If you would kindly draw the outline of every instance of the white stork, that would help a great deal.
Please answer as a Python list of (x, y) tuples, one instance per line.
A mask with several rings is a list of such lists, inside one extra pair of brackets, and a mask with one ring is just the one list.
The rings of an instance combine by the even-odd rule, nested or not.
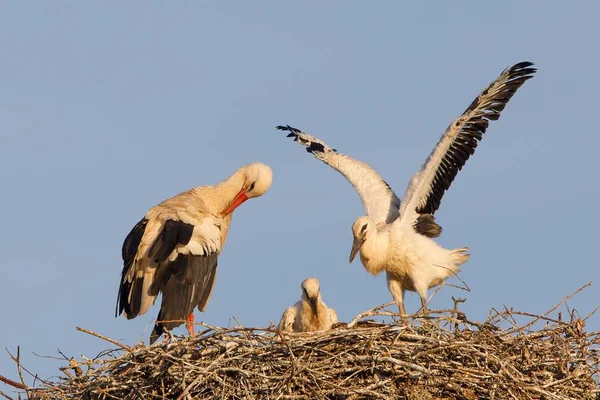
[(272, 171), (266, 164), (252, 163), (239, 169), (228, 178), (215, 186), (200, 186), (179, 194), (151, 208), (126, 237), (122, 249), (123, 267), (116, 311), (116, 317), (123, 312), (128, 320), (144, 314), (155, 301), (158, 293), (162, 291), (162, 301), (156, 324), (150, 338), (152, 344), (164, 331), (182, 325), (177, 320), (188, 318), (188, 331), (193, 334), (193, 311), (196, 306), (201, 312), (206, 309), (215, 281), (218, 257), (225, 243), (233, 211), (247, 199), (262, 196), (269, 188), (272, 181)]
[(321, 299), (319, 281), (315, 278), (307, 278), (301, 283), (302, 293), (301, 300), (292, 306), (287, 308), (283, 314), (278, 327), (281, 331), (288, 332), (311, 332), (331, 329), (332, 325), (338, 322), (337, 315), (334, 309), (328, 307)]
[(281, 130), (289, 131), (288, 136), (306, 147), (315, 157), (344, 175), (359, 193), (367, 215), (356, 219), (352, 226), (353, 242), (350, 257), (351, 263), (359, 250), (363, 267), (374, 276), (385, 270), (389, 290), (398, 306), (401, 315), (405, 316), (404, 292), (408, 290), (417, 292), (421, 300), (422, 310), (426, 309), (427, 290), (440, 284), (451, 275), (459, 271), (459, 267), (468, 260), (467, 247), (447, 251), (432, 240), (441, 234), (441, 227), (434, 221), (434, 214), (440, 205), (443, 195), (475, 149), (485, 133), (490, 121), (497, 120), (508, 102), (525, 81), (533, 77), (536, 70), (531, 62), (521, 62), (506, 70), (481, 93), (462, 114), (450, 124), (420, 170), (412, 178), (401, 202), (385, 181), (367, 164), (337, 152), (322, 141), (290, 126), (277, 126)]

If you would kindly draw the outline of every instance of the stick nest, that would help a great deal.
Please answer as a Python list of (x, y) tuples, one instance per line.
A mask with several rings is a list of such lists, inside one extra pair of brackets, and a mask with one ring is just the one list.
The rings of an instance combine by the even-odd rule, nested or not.
[(348, 324), (342, 323), (327, 332), (282, 334), (272, 326), (268, 328), (224, 328), (204, 326), (204, 330), (194, 337), (171, 340), (149, 346), (140, 343), (133, 347), (117, 344), (122, 348), (103, 352), (96, 359), (71, 360), (69, 365), (61, 369), (66, 375), (25, 390), (30, 399), (273, 399), (482, 399), (599, 399), (600, 332), (585, 333), (585, 318), (576, 318), (572, 312), (568, 322), (548, 317), (548, 313), (538, 316), (506, 309), (502, 311), (493, 310), (484, 323), (471, 322), (456, 308), (456, 300), (454, 309), (413, 316), (407, 326), (396, 320), (392, 312), (385, 310), (386, 305), (361, 314)]

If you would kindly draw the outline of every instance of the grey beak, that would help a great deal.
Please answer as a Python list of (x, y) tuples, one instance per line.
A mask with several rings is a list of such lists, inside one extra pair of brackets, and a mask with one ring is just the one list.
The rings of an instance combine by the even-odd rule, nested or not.
[(358, 239), (359, 238), (354, 238), (352, 247), (349, 259), (349, 263), (352, 263), (357, 254), (361, 247), (364, 242), (364, 238)]
[(318, 298), (316, 297), (313, 297), (309, 298), (309, 303), (312, 310), (315, 316), (318, 316), (318, 309), (317, 304)]

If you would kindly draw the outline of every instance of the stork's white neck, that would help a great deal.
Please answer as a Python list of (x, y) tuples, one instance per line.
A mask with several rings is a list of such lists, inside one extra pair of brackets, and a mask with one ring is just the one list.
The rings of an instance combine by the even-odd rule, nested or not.
[(317, 301), (317, 314), (314, 313), (310, 304), (308, 300), (303, 297), (302, 300), (302, 307), (303, 323), (305, 327), (309, 327), (311, 331), (318, 329), (322, 329), (326, 324), (329, 317), (328, 310), (325, 305), (322, 301), (319, 294)]
[(203, 186), (196, 188), (195, 192), (202, 197), (210, 199), (210, 208), (213, 213), (218, 214), (227, 208), (242, 188), (246, 180), (246, 174), (244, 169), (239, 169), (226, 179), (214, 186)]

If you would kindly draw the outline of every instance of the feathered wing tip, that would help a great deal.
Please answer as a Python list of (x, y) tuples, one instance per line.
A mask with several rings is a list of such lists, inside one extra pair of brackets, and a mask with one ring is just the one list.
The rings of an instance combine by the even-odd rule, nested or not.
[(337, 150), (330, 147), (323, 141), (315, 137), (305, 133), (298, 129), (292, 127), (288, 125), (278, 125), (276, 129), (290, 132), (286, 137), (293, 137), (293, 140), (307, 147), (307, 153), (308, 152), (313, 154), (323, 152), (321, 153), (336, 152)]
[(473, 101), (465, 111), (465, 113), (480, 108), (484, 108), (481, 115), (489, 120), (497, 120), (508, 102), (519, 88), (537, 72), (537, 68), (533, 68), (534, 63), (526, 61), (518, 63), (509, 68), (505, 69), (498, 78), (482, 91), (478, 97), (473, 100)]
[(295, 141), (305, 146), (307, 151), (316, 158), (340, 173), (351, 183), (358, 193), (368, 216), (376, 223), (390, 223), (397, 218), (400, 201), (390, 187), (372, 167), (347, 155), (341, 154), (321, 140), (289, 125), (283, 126), (279, 125), (277, 129), (290, 132), (287, 137), (293, 137)]
[[(434, 214), (439, 207), (444, 194), (449, 188), (454, 179), (478, 146), (489, 126), (490, 121), (498, 120), (502, 112), (517, 90), (528, 80), (532, 78), (537, 69), (532, 67), (534, 64), (530, 62), (521, 62), (503, 71), (498, 78), (485, 88), (461, 115), (451, 123), (426, 162), (423, 169), (434, 168), (434, 174), (432, 180), (420, 182), (423, 188), (410, 190), (404, 198), (411, 202), (416, 201), (415, 206), (416, 212), (422, 214)], [(414, 190), (418, 192), (413, 200)]]
[[(118, 317), (124, 310), (128, 319), (133, 318), (139, 314), (139, 307), (133, 305), (129, 300), (130, 294), (133, 286), (135, 286), (133, 280), (127, 277), (130, 272), (131, 268), (134, 268), (134, 259), (143, 236), (148, 222), (147, 218), (142, 218), (132, 229), (124, 241), (122, 248), (122, 258), (124, 262), (124, 266), (122, 272), (115, 312), (115, 317)], [(142, 295), (137, 292), (136, 297)]]

